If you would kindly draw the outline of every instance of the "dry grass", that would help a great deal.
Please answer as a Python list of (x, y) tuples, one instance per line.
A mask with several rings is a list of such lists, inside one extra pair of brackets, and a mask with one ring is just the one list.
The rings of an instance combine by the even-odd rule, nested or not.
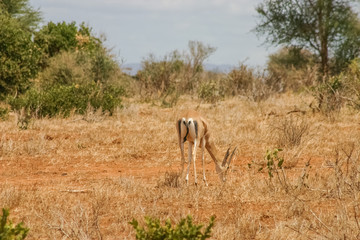
[[(146, 215), (176, 221), (190, 213), (196, 222), (206, 223), (213, 213), (217, 216), (213, 234), (213, 239), (355, 239), (360, 237), (360, 175), (359, 114), (342, 108), (340, 117), (331, 120), (319, 114), (313, 114), (307, 106), (313, 100), (310, 96), (289, 94), (272, 97), (265, 101), (257, 103), (238, 98), (232, 98), (214, 105), (202, 104), (188, 97), (182, 97), (176, 107), (166, 109), (130, 101), (112, 117), (90, 116), (86, 119), (76, 116), (66, 119), (42, 119), (33, 121), (27, 130), (20, 130), (14, 116), (0, 124), (0, 207), (9, 207), (13, 221), (22, 220), (30, 229), (28, 239), (134, 239), (134, 232), (128, 222), (135, 218), (141, 222)], [(220, 150), (224, 152), (230, 144), (239, 148), (232, 165), (232, 170), (225, 185), (220, 184), (210, 157), (206, 154), (206, 171), (209, 187), (200, 182), (197, 188), (191, 175), (189, 188), (177, 175), (180, 165), (180, 151), (178, 147), (175, 126), (178, 111), (195, 107), (206, 116), (213, 132), (214, 139)], [(288, 165), (283, 174), (285, 184), (274, 177), (270, 185), (267, 171), (258, 172), (258, 166), (264, 166), (266, 150), (276, 148), (279, 140), (274, 134), (274, 122), (290, 124), (287, 120), (287, 113), (295, 108), (307, 111), (300, 122), (292, 122), (294, 130), (303, 120), (309, 128), (296, 144), (289, 146), (285, 144), (282, 156)], [(198, 157), (197, 168), (200, 177), (201, 163)]]

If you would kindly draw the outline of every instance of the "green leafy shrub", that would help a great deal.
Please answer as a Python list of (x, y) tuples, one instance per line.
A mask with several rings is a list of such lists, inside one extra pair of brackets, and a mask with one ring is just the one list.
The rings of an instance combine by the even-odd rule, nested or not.
[(78, 28), (75, 22), (68, 23), (64, 22), (55, 23), (50, 21), (48, 24), (43, 26), (35, 35), (34, 41), (43, 51), (44, 57), (45, 59), (50, 58), (58, 54), (63, 51), (85, 50), (91, 52), (95, 49), (100, 48), (102, 43), (100, 39), (95, 37), (92, 32), (92, 29), (88, 27), (82, 22)]
[(5, 14), (0, 14), (0, 88), (0, 98), (4, 98), (8, 94), (12, 94), (21, 93), (27, 90), (31, 85), (30, 79), (36, 76), (41, 55), (39, 50), (31, 40), (32, 36), (30, 32), (22, 29), (20, 23), (15, 19), (10, 18)]
[(8, 108), (0, 107), (0, 120), (7, 120), (8, 118), (9, 110)]
[(209, 225), (205, 229), (203, 233), (201, 230), (204, 225), (199, 225), (193, 224), (192, 217), (187, 215), (187, 218), (183, 218), (176, 226), (172, 226), (171, 221), (167, 220), (164, 225), (161, 225), (160, 220), (148, 217), (145, 217), (145, 221), (146, 227), (140, 227), (137, 220), (133, 219), (130, 223), (136, 231), (136, 239), (142, 240), (146, 240), (150, 239), (155, 240), (180, 240), (187, 239), (200, 240), (204, 240), (211, 237), (211, 229), (214, 225), (215, 218), (213, 215), (210, 219)]
[(124, 94), (124, 89), (110, 86), (108, 87), (102, 87), (96, 84), (81, 85), (77, 85), (58, 85), (45, 90), (40, 90), (32, 89), (28, 91), (23, 95), (17, 98), (10, 98), (8, 101), (13, 110), (20, 110), (24, 108), (26, 112), (30, 113), (32, 116), (41, 117), (47, 116), (52, 117), (57, 115), (61, 115), (65, 117), (69, 116), (74, 109), (76, 113), (84, 114), (89, 104), (96, 110), (100, 108), (104, 111), (108, 111), (111, 115), (116, 107), (121, 107), (121, 98)]
[(2, 209), (3, 214), (1, 218), (0, 227), (0, 239), (3, 240), (20, 240), (25, 239), (29, 230), (28, 228), (24, 227), (22, 222), (20, 223), (15, 226), (13, 224), (9, 219), (8, 221), (9, 211), (6, 209)]
[[(277, 148), (273, 150), (267, 150), (265, 157), (268, 173), (270, 178), (273, 178), (273, 172), (277, 172), (279, 170), (277, 169), (282, 169), (282, 166), (284, 162), (284, 158), (278, 156), (278, 153), (282, 151), (282, 149), (277, 149)], [(260, 171), (263, 169), (259, 169)]]

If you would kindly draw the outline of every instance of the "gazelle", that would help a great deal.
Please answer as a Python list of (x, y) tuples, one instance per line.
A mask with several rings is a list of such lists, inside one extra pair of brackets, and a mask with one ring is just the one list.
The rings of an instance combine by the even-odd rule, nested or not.
[(232, 151), (230, 156), (230, 147), (227, 151), (222, 162), (221, 161), (216, 147), (211, 138), (211, 135), (207, 121), (197, 111), (189, 110), (182, 114), (180, 118), (176, 123), (176, 127), (178, 135), (179, 145), (181, 152), (181, 177), (184, 170), (185, 161), (184, 150), (184, 143), (188, 140), (188, 158), (189, 160), (187, 168), (186, 179), (188, 185), (190, 167), (192, 160), (194, 165), (194, 171), (195, 183), (197, 186), (196, 164), (195, 166), (196, 152), (197, 146), (201, 147), (201, 152), (203, 172), (203, 180), (208, 187), (208, 185), (205, 174), (204, 161), (204, 149), (206, 148), (213, 160), (215, 164), (216, 171), (221, 181), (226, 182), (226, 176), (231, 162), (235, 152), (236, 148)]

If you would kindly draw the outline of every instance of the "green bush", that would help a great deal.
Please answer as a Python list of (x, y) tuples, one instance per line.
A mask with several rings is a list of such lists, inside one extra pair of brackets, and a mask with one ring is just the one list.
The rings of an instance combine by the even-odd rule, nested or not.
[(15, 227), (13, 224), (9, 219), (8, 221), (9, 211), (6, 209), (2, 209), (3, 214), (1, 218), (0, 227), (0, 239), (3, 240), (18, 240), (25, 239), (29, 230), (28, 228), (24, 227), (22, 222), (18, 224)]
[(148, 217), (145, 217), (146, 228), (139, 226), (139, 222), (134, 219), (130, 223), (136, 231), (136, 239), (142, 240), (146, 240), (150, 239), (155, 240), (181, 240), (185, 239), (190, 240), (203, 240), (211, 237), (211, 229), (214, 225), (215, 218), (213, 215), (210, 219), (209, 225), (206, 227), (204, 232), (201, 231), (203, 225), (199, 225), (193, 224), (191, 215), (186, 218), (182, 218), (176, 226), (172, 226), (171, 221), (167, 220), (164, 225), (161, 225), (160, 220)]
[(55, 85), (54, 87), (44, 90), (40, 90), (32, 89), (28, 91), (23, 95), (17, 98), (10, 98), (8, 101), (13, 110), (18, 110), (25, 109), (27, 113), (33, 116), (40, 117), (48, 116), (52, 117), (57, 115), (61, 115), (65, 117), (69, 116), (74, 109), (76, 113), (84, 114), (89, 104), (91, 106), (96, 110), (100, 108), (104, 111), (108, 111), (111, 115), (116, 107), (121, 107), (121, 98), (124, 94), (124, 90), (121, 88), (117, 88), (110, 86), (104, 88), (96, 84), (80, 85), (73, 84), (75, 85)]
[(21, 93), (27, 90), (31, 84), (30, 79), (36, 76), (38, 69), (38, 65), (40, 58), (40, 54), (39, 50), (31, 40), (32, 36), (30, 32), (22, 30), (20, 23), (15, 19), (10, 18), (5, 14), (0, 14), (0, 97), (3, 97), (8, 94), (12, 94)]
[(64, 22), (59, 23), (49, 22), (48, 24), (43, 26), (40, 31), (36, 32), (34, 40), (37, 45), (42, 49), (44, 54), (44, 58), (50, 58), (58, 54), (63, 51), (85, 50), (90, 52), (97, 48), (101, 47), (102, 41), (92, 35), (92, 29), (88, 27), (83, 23), (78, 27), (75, 22), (68, 23)]
[(46, 68), (39, 74), (38, 81), (40, 87), (44, 89), (52, 88), (55, 85), (68, 85), (77, 84), (81, 85), (93, 83), (100, 83), (106, 85), (123, 86), (125, 77), (116, 61), (107, 49), (103, 48), (98, 48), (97, 50), (93, 50), (94, 52), (90, 53), (83, 50), (77, 51), (63, 51), (55, 56), (48, 59)]
[(8, 118), (9, 110), (8, 108), (0, 107), (0, 119), (3, 120), (7, 120)]

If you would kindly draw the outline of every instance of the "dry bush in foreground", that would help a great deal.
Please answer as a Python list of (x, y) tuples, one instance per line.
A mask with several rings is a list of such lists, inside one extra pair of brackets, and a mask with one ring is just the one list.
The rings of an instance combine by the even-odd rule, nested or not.
[(271, 130), (274, 134), (276, 139), (276, 143), (278, 147), (287, 147), (291, 148), (300, 145), (303, 138), (309, 131), (309, 124), (304, 117), (299, 117), (290, 115), (292, 116), (287, 116), (281, 120), (276, 119), (271, 126)]

